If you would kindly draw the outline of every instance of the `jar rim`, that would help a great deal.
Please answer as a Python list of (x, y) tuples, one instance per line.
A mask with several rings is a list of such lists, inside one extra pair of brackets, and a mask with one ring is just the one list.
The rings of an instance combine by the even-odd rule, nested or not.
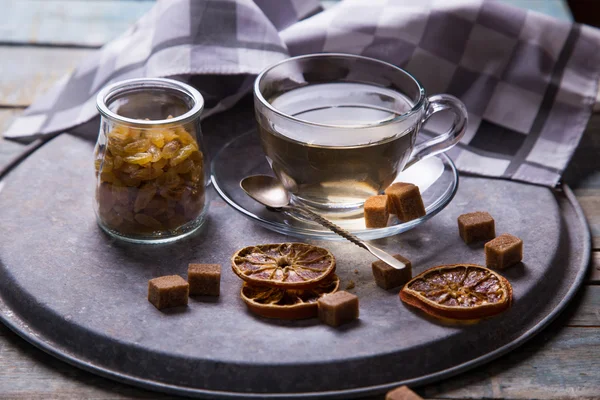
[[(116, 82), (101, 89), (96, 98), (96, 106), (101, 115), (113, 121), (139, 127), (155, 127), (158, 125), (181, 125), (198, 118), (204, 107), (204, 100), (200, 92), (188, 84), (168, 78), (135, 78)], [(144, 120), (125, 117), (118, 114), (109, 109), (108, 105), (115, 96), (130, 91), (144, 89), (163, 89), (172, 90), (184, 95), (193, 101), (193, 107), (183, 114), (173, 118), (158, 120)]]

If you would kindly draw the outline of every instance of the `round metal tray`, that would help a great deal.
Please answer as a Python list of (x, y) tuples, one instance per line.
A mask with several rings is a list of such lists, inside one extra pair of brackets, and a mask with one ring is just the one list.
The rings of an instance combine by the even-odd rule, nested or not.
[[(561, 192), (508, 181), (461, 177), (461, 186), (451, 204), (434, 218), (403, 234), (376, 241), (388, 251), (401, 253), (413, 262), (415, 274), (436, 264), (464, 262), (484, 263), (482, 245), (466, 246), (457, 235), (456, 216), (474, 210), (487, 210), (496, 218), (498, 233), (509, 232), (525, 240), (525, 262), (502, 272), (514, 286), (514, 304), (507, 312), (474, 325), (441, 325), (402, 305), (395, 290), (385, 291), (375, 286), (370, 271), (371, 255), (349, 243), (309, 241), (329, 248), (336, 257), (343, 288), (353, 280), (360, 303), (361, 319), (336, 329), (321, 324), (315, 319), (291, 322), (261, 319), (248, 313), (238, 294), (241, 283), (229, 268), (229, 257), (236, 249), (250, 244), (289, 241), (288, 237), (267, 230), (236, 212), (214, 194), (207, 222), (199, 234), (171, 245), (139, 245), (116, 242), (97, 227), (92, 209), (93, 186), (92, 143), (63, 134), (35, 152), (0, 182), (0, 219), (4, 238), (0, 242), (0, 317), (5, 324), (34, 345), (63, 360), (103, 376), (155, 390), (206, 398), (305, 398), (316, 397), (349, 398), (381, 393), (400, 384), (418, 385), (438, 380), (487, 362), (517, 347), (547, 325), (564, 307), (582, 282), (590, 254), (590, 238), (582, 212), (567, 187)], [(148, 279), (173, 273), (185, 276), (189, 262), (222, 263), (221, 297), (191, 299), (188, 307), (159, 312), (146, 299)]]

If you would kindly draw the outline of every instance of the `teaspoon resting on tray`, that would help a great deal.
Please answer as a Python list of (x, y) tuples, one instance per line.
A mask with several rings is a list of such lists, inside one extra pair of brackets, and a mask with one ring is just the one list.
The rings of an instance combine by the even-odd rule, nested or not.
[(384, 251), (362, 240), (302, 205), (296, 204), (290, 204), (290, 195), (276, 177), (265, 175), (254, 175), (245, 178), (240, 181), (240, 186), (246, 194), (256, 201), (276, 211), (290, 211), (299, 213), (303, 216), (320, 224), (362, 248), (368, 251), (376, 257), (394, 268), (399, 269), (405, 268), (405, 264), (396, 259), (391, 255)]

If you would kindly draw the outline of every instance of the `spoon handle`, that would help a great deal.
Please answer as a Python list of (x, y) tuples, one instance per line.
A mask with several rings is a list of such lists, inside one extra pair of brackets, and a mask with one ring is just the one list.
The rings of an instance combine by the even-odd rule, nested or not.
[(337, 234), (343, 237), (356, 245), (364, 249), (368, 249), (364, 242), (354, 235), (309, 209), (299, 205), (295, 205), (289, 208), (294, 210), (299, 211), (307, 217), (316, 222), (324, 226), (332, 231)]
[(297, 211), (314, 221), (322, 225), (360, 247), (368, 251), (373, 255), (387, 264), (396, 269), (403, 269), (406, 265), (393, 257), (383, 250), (358, 238), (354, 235), (309, 209), (299, 205), (295, 205), (293, 206), (286, 206), (285, 209)]

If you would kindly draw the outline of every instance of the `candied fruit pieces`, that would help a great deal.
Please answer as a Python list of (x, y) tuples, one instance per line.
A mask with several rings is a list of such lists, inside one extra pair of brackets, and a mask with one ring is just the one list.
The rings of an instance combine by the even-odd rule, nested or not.
[(163, 131), (163, 136), (165, 140), (165, 142), (168, 142), (179, 139), (179, 137), (173, 130), (169, 129)]
[(176, 166), (187, 159), (196, 149), (195, 145), (191, 144), (189, 144), (184, 147), (180, 149), (174, 157), (170, 159), (170, 165), (174, 167)]
[(187, 159), (175, 167), (175, 171), (179, 174), (185, 174), (191, 171), (191, 170), (195, 165), (194, 161), (190, 159)]
[(114, 139), (109, 138), (108, 143), (108, 148), (110, 149), (110, 153), (114, 156), (119, 156), (124, 157), (127, 155), (124, 150), (124, 145), (120, 142)]
[(139, 190), (134, 204), (134, 212), (138, 212), (145, 208), (152, 199), (156, 192), (156, 187), (152, 184), (148, 183), (141, 186)]
[(203, 160), (203, 156), (201, 152), (196, 149), (190, 156), (190, 160), (194, 161), (195, 162), (199, 165), (202, 165)]
[(163, 229), (176, 229), (198, 217), (204, 208), (203, 158), (194, 137), (181, 126), (174, 128), (156, 128), (144, 129), (119, 126), (115, 126), (107, 135), (107, 144), (97, 152), (95, 163), (99, 184), (96, 194), (99, 217), (107, 227), (125, 233), (148, 233)]
[(143, 152), (145, 153), (138, 153), (134, 155), (125, 157), (124, 159), (127, 163), (140, 165), (149, 163), (152, 159), (152, 154)]
[(157, 179), (157, 184), (163, 188), (173, 188), (178, 186), (182, 183), (182, 179), (177, 173), (174, 169), (170, 169), (166, 172)]
[(161, 170), (167, 165), (168, 161), (167, 159), (161, 158), (161, 159), (157, 161), (152, 163), (152, 168), (158, 170), (160, 169)]
[(134, 154), (146, 152), (149, 148), (151, 144), (149, 140), (147, 139), (140, 139), (129, 143), (129, 144), (125, 145), (124, 150), (126, 153), (130, 154)]
[(130, 174), (137, 170), (141, 168), (139, 165), (135, 164), (125, 163), (121, 169), (120, 173), (121, 172), (128, 174)]
[(167, 213), (168, 207), (167, 200), (161, 197), (153, 197), (151, 201), (144, 207), (144, 213), (155, 218)]
[(113, 207), (114, 211), (118, 214), (124, 219), (128, 221), (133, 222), (134, 220), (134, 216), (133, 212), (126, 207), (120, 204), (118, 204)]
[(169, 200), (174, 200), (176, 201), (181, 200), (184, 192), (185, 188), (178, 186), (179, 187), (167, 188), (162, 188), (159, 192), (160, 196), (161, 196)]
[(154, 146), (155, 146), (159, 149), (162, 149), (165, 143), (165, 139), (163, 134), (160, 130), (152, 129), (151, 129), (146, 132), (146, 136)]
[(105, 155), (104, 159), (99, 161), (101, 161), (101, 172), (111, 172), (113, 169), (113, 159), (109, 155)]
[(179, 126), (175, 128), (175, 132), (177, 135), (182, 144), (186, 145), (191, 144), (195, 145), (196, 141), (192, 135), (186, 131), (183, 127)]
[(100, 177), (101, 181), (104, 182), (112, 183), (116, 181), (117, 179), (115, 175), (111, 172), (101, 172)]
[(150, 168), (141, 168), (129, 174), (132, 179), (146, 180), (150, 179), (151, 174), (153, 170)]
[(159, 221), (154, 218), (144, 214), (138, 213), (139, 214), (135, 214), (135, 221), (145, 226), (154, 229), (158, 229), (156, 230), (162, 229), (162, 225)]
[(202, 180), (203, 174), (203, 170), (201, 165), (196, 165), (190, 172), (190, 180), (194, 182), (199, 182)]
[(96, 192), (97, 200), (98, 198), (99, 209), (101, 213), (108, 212), (112, 208), (115, 203), (115, 198), (112, 194), (111, 185), (105, 183), (101, 183), (98, 187)]
[(112, 193), (116, 202), (123, 204), (127, 204), (129, 200), (129, 192), (127, 187), (122, 186), (112, 185)]
[(120, 156), (115, 156), (113, 162), (113, 167), (114, 169), (118, 169), (121, 168), (124, 162), (123, 158)]
[(147, 152), (152, 155), (152, 157), (151, 162), (155, 163), (159, 161), (162, 157), (162, 153), (161, 150), (155, 145), (153, 144), (148, 147)]
[(140, 185), (141, 181), (141, 179), (136, 178), (130, 175), (125, 174), (121, 174), (120, 173), (119, 178), (125, 186), (132, 187), (136, 187)]
[(115, 125), (108, 135), (109, 138), (114, 138), (123, 141), (128, 139), (130, 134), (130, 128), (124, 125)]
[(162, 150), (162, 157), (166, 159), (171, 159), (171, 158), (175, 157), (181, 146), (179, 142), (175, 140), (172, 140), (165, 144)]
[(103, 217), (105, 221), (108, 225), (114, 229), (120, 227), (123, 223), (123, 219), (119, 214), (115, 213), (105, 213), (107, 214)]

